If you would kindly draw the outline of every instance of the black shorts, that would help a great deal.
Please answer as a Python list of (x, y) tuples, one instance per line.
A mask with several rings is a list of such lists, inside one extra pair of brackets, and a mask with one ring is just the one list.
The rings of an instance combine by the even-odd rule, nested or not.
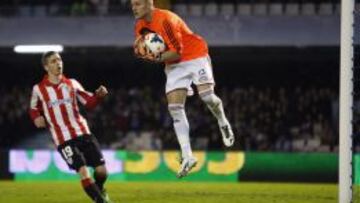
[(91, 135), (84, 135), (71, 140), (67, 141), (62, 144), (58, 146), (58, 150), (61, 155), (68, 165), (70, 169), (78, 171), (80, 167), (85, 166), (98, 167), (96, 166), (104, 165), (105, 163), (103, 156), (101, 152), (99, 144), (95, 136)]

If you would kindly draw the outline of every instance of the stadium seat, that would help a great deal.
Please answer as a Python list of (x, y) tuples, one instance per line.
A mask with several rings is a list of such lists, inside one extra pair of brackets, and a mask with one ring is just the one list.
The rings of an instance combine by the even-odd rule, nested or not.
[(201, 16), (203, 13), (203, 5), (201, 4), (190, 4), (188, 5), (189, 13), (187, 13), (191, 16)]
[(250, 4), (241, 3), (237, 4), (237, 14), (240, 15), (251, 15), (252, 13), (251, 8), (251, 4)]
[(226, 16), (230, 16), (234, 15), (235, 11), (235, 8), (233, 4), (229, 3), (222, 3), (224, 4), (220, 4), (220, 14)]
[(178, 15), (182, 16), (186, 16), (188, 13), (187, 5), (183, 3), (179, 4), (175, 4), (173, 5), (173, 9)]
[(316, 14), (315, 4), (313, 3), (304, 3), (303, 5), (302, 3), (301, 12), (302, 15), (311, 16)]
[(204, 12), (206, 16), (216, 16), (218, 13), (218, 5), (216, 3), (212, 2), (211, 3), (207, 3), (204, 8)]
[(39, 17), (43, 17), (47, 16), (46, 6), (35, 6), (34, 9), (34, 16)]
[(321, 15), (332, 15), (333, 13), (333, 5), (330, 3), (320, 3), (319, 6), (318, 14)]
[(27, 17), (32, 16), (32, 14), (31, 7), (29, 6), (21, 6), (18, 8), (19, 16), (22, 17)]
[(339, 15), (340, 15), (341, 11), (341, 7), (340, 3), (337, 3), (335, 6), (334, 10), (334, 14)]
[(265, 3), (256, 3), (254, 4), (253, 5), (253, 14), (256, 15), (267, 15), (267, 4)]
[(300, 7), (298, 3), (288, 3), (286, 4), (285, 5), (285, 14), (290, 16), (294, 16), (299, 15), (299, 7)]
[(50, 5), (48, 9), (49, 9), (48, 14), (49, 12), (49, 15), (53, 16), (59, 13), (60, 8), (59, 7), (57, 4), (54, 4)]
[(279, 3), (272, 3), (270, 4), (269, 5), (269, 15), (282, 15), (283, 13), (283, 4)]
[(356, 3), (355, 6), (355, 12), (356, 10), (359, 14), (360, 10), (360, 3)]

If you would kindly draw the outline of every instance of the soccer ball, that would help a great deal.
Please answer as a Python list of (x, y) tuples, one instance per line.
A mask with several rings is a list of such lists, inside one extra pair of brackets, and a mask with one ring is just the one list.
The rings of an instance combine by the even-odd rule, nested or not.
[(157, 55), (165, 51), (166, 47), (165, 43), (162, 37), (156, 33), (149, 33), (145, 35), (144, 40), (145, 45), (149, 51), (150, 52), (155, 55)]

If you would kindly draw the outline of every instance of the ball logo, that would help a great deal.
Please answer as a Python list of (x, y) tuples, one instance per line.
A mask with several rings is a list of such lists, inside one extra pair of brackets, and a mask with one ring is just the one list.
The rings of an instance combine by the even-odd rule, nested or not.
[(152, 43), (157, 43), (155, 42), (164, 43), (162, 39), (157, 35), (154, 35), (150, 41)]
[(145, 44), (149, 52), (155, 55), (157, 55), (164, 51), (165, 51), (166, 47), (165, 43), (162, 37), (159, 35), (155, 33), (150, 33), (145, 36)]

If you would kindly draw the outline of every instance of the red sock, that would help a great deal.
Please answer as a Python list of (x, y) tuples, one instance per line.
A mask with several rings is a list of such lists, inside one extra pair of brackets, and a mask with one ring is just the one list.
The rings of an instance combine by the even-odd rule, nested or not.
[(85, 178), (87, 179), (82, 179), (81, 182), (82, 186), (84, 190), (87, 194), (92, 200), (101, 200), (102, 198), (101, 192), (100, 191), (96, 184), (94, 184), (94, 182), (89, 178)]

